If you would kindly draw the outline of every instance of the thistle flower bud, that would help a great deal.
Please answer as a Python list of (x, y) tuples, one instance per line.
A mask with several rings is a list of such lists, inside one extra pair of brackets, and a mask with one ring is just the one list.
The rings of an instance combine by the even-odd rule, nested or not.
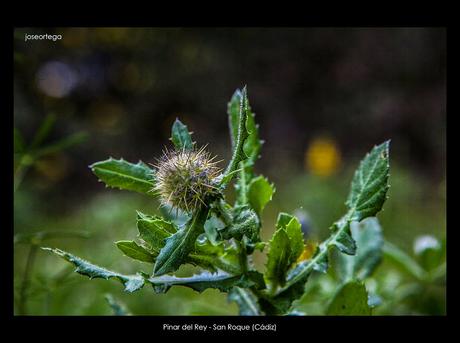
[(154, 188), (160, 198), (162, 205), (169, 205), (175, 208), (190, 213), (195, 211), (198, 207), (207, 205), (209, 201), (216, 198), (221, 194), (218, 187), (217, 178), (221, 171), (213, 161), (215, 157), (211, 157), (210, 153), (206, 152), (203, 147), (199, 150), (183, 150), (165, 151), (162, 158), (158, 160), (156, 167), (156, 184)]

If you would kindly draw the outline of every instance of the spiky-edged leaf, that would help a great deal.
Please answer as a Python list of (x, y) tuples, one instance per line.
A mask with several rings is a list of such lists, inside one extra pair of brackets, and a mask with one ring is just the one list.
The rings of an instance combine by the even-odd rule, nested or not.
[(155, 261), (155, 255), (153, 254), (143, 247), (137, 244), (136, 242), (127, 240), (123, 240), (115, 242), (116, 246), (127, 256), (129, 257), (143, 262), (152, 263)]
[(227, 292), (234, 286), (240, 286), (244, 288), (253, 286), (253, 282), (245, 277), (244, 275), (234, 275), (221, 271), (214, 273), (204, 272), (188, 277), (180, 277), (165, 275), (156, 277), (152, 277), (147, 280), (153, 286), (155, 293), (166, 293), (171, 287), (175, 285), (188, 287), (200, 292), (200, 293), (209, 288), (213, 288), (221, 290), (223, 292)]
[(331, 226), (332, 235), (319, 246), (314, 256), (310, 260), (301, 262), (297, 265), (291, 268), (287, 276), (287, 281), (284, 287), (278, 289), (275, 296), (280, 297), (286, 294), (293, 295), (287, 298), (294, 301), (300, 292), (292, 292), (290, 288), (300, 289), (299, 284), (304, 284), (313, 270), (326, 271), (328, 263), (328, 253), (330, 248), (335, 246), (343, 253), (353, 255), (356, 251), (356, 245), (351, 236), (350, 229), (350, 224), (354, 221), (360, 221), (369, 216), (375, 215), (381, 209), (386, 197), (386, 193), (388, 189), (389, 161), (388, 151), (389, 149), (389, 141), (373, 148), (361, 163), (355, 175), (352, 183), (351, 190), (347, 203), (349, 210), (347, 214)]
[[(249, 135), (244, 146), (244, 150), (250, 161), (253, 164), (258, 157), (261, 147), (263, 142), (258, 138), (258, 126), (255, 122), (255, 115), (252, 111), (248, 100), (247, 104), (247, 108), (246, 129)], [(243, 98), (243, 92), (237, 89), (228, 104), (228, 108), (227, 112), (229, 117), (229, 125), (231, 137), (232, 148), (235, 148), (238, 136), (238, 128), (240, 116), (240, 105)]]
[(51, 252), (59, 256), (77, 267), (75, 271), (80, 274), (87, 276), (91, 279), (96, 278), (109, 279), (114, 278), (121, 282), (124, 286), (126, 291), (133, 292), (142, 288), (144, 284), (144, 279), (140, 274), (132, 275), (126, 275), (122, 274), (100, 267), (60, 249), (44, 247), (43, 249)]
[(298, 258), (302, 253), (304, 248), (304, 244), (303, 235), (301, 228), (301, 224), (297, 218), (287, 213), (281, 212), (278, 216), (276, 224), (276, 229), (284, 228), (290, 240), (291, 252), (290, 260), (290, 264), (296, 262)]
[(188, 131), (187, 126), (183, 124), (177, 117), (172, 127), (171, 139), (176, 149), (180, 151), (184, 149), (187, 150), (192, 150), (193, 148), (193, 144), (190, 132)]
[(228, 295), (228, 301), (233, 301), (237, 303), (239, 307), (239, 314), (243, 316), (258, 316), (263, 314), (258, 303), (257, 298), (250, 289), (246, 289), (239, 287), (233, 287), (230, 291)]
[(194, 250), (196, 238), (204, 231), (204, 224), (207, 218), (208, 212), (208, 208), (200, 208), (192, 217), (182, 229), (166, 239), (164, 247), (161, 249), (154, 266), (154, 275), (157, 276), (177, 270), (182, 263), (186, 260), (190, 252)]
[(361, 282), (357, 281), (350, 281), (339, 288), (333, 299), (329, 305), (327, 311), (327, 315), (371, 315), (371, 309), (368, 304), (368, 294), (365, 287)]
[(228, 120), (229, 127), (230, 131), (230, 136), (232, 148), (232, 152), (236, 147), (238, 136), (238, 129), (239, 125), (240, 109), (242, 98), (242, 93), (238, 88), (234, 93), (230, 101), (227, 106)]
[(361, 280), (371, 275), (374, 270), (381, 261), (383, 252), (383, 238), (381, 228), (377, 218), (373, 217), (364, 220), (360, 223), (354, 222), (351, 225), (352, 238), (356, 241), (357, 248), (357, 252), (355, 256), (349, 256), (342, 254), (337, 254), (337, 270), (341, 279), (345, 282), (353, 278)]
[(251, 110), (251, 108), (248, 101), (248, 112), (246, 120), (246, 128), (249, 135), (245, 142), (244, 147), (244, 153), (248, 156), (248, 160), (245, 164), (246, 167), (252, 167), (257, 159), (259, 158), (259, 154), (263, 143), (263, 141), (259, 139), (259, 134), (258, 136), (259, 129), (259, 125), (255, 121), (255, 114)]
[[(236, 202), (240, 205), (244, 205), (248, 203), (248, 198), (247, 194), (249, 184), (254, 176), (253, 167), (255, 162), (259, 156), (261, 148), (263, 142), (259, 139), (258, 132), (258, 126), (255, 122), (255, 115), (252, 111), (248, 100), (247, 107), (246, 129), (249, 134), (243, 146), (243, 150), (247, 158), (239, 164), (240, 169), (238, 181), (235, 185), (237, 196)], [(237, 89), (229, 102), (228, 107), (229, 124), (231, 136), (232, 148), (234, 149), (237, 141), (238, 127), (240, 116), (240, 105), (243, 98), (243, 95), (241, 91)]]
[(351, 190), (346, 203), (352, 213), (349, 221), (360, 221), (366, 217), (375, 216), (381, 209), (386, 199), (386, 194), (388, 189), (389, 165), (389, 140), (379, 145), (374, 147), (365, 157), (361, 162), (359, 167), (356, 171), (351, 184)]
[(89, 166), (96, 176), (109, 187), (116, 188), (123, 190), (128, 190), (137, 192), (151, 196), (155, 194), (151, 191), (154, 185), (155, 180), (154, 175), (154, 171), (144, 163), (140, 161), (136, 164), (131, 163), (121, 159), (118, 160), (111, 158), (104, 161), (97, 162)]
[(259, 216), (260, 216), (265, 206), (268, 202), (272, 200), (272, 197), (275, 191), (275, 188), (273, 184), (270, 184), (266, 178), (262, 176), (259, 176), (253, 179), (252, 179), (248, 186), (247, 198), (249, 203)]
[(283, 286), (285, 282), (285, 278), (287, 270), (290, 264), (291, 248), (289, 237), (284, 228), (279, 228), (274, 234), (270, 242), (270, 249), (268, 253), (268, 257), (266, 267), (265, 278), (268, 284), (270, 291), (274, 293), (278, 286)]
[(286, 231), (289, 237), (291, 245), (291, 251), (290, 262), (291, 264), (297, 261), (297, 260), (302, 253), (304, 249), (304, 245), (303, 234), (301, 228), (301, 224), (296, 217), (293, 217), (286, 227)]
[[(275, 292), (278, 286), (283, 286), (286, 282), (286, 276), (291, 266), (297, 261), (298, 257), (302, 254), (304, 247), (303, 235), (301, 229), (301, 225), (296, 217), (286, 213), (279, 213), (276, 225), (277, 229), (270, 243), (270, 248), (268, 256), (267, 267), (265, 277), (269, 284), (269, 288), (272, 293)], [(313, 270), (322, 267), (324, 264), (319, 264), (314, 266)]]
[(244, 151), (245, 142), (249, 135), (247, 130), (246, 125), (249, 109), (249, 105), (247, 95), (246, 87), (244, 87), (241, 93), (239, 113), (238, 120), (238, 127), (237, 132), (236, 139), (232, 138), (234, 142), (232, 157), (223, 175), (222, 179), (220, 183), (223, 188), (230, 182), (238, 168), (240, 162), (248, 158)]
[(239, 261), (240, 256), (237, 250), (234, 246), (225, 246), (223, 241), (214, 244), (204, 235), (198, 239), (195, 245), (195, 250), (189, 254), (187, 260), (188, 262), (202, 267), (212, 272), (215, 272), (219, 269), (228, 273), (236, 275), (243, 273)]
[(276, 228), (285, 228), (290, 221), (295, 217), (285, 212), (280, 212), (278, 215), (276, 223)]
[(176, 233), (177, 229), (173, 223), (167, 221), (162, 218), (154, 216), (147, 215), (137, 211), (137, 227), (139, 232), (139, 236), (148, 244), (152, 252), (157, 256), (159, 252), (165, 245), (165, 240), (173, 234)]

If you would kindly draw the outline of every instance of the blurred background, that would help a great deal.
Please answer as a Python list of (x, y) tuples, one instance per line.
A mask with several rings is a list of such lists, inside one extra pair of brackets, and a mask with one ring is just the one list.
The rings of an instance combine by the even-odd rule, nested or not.
[[(152, 214), (157, 212), (158, 202), (141, 196), (105, 188), (88, 169), (89, 164), (110, 157), (153, 163), (169, 141), (171, 125), (177, 116), (188, 126), (199, 146), (209, 143), (208, 149), (225, 161), (231, 156), (227, 125), (226, 106), (235, 89), (247, 85), (250, 102), (265, 143), (256, 170), (276, 183), (276, 195), (265, 211), (262, 239), (270, 238), (278, 211), (296, 212), (303, 220), (308, 239), (320, 240), (327, 236), (329, 225), (344, 213), (344, 204), (353, 172), (362, 156), (375, 145), (391, 138), (391, 187), (385, 209), (379, 216), (386, 239), (396, 244), (413, 258), (417, 258), (416, 238), (427, 235), (441, 243), (446, 237), (446, 31), (442, 28), (50, 28), (22, 28), (15, 30), (14, 62), (15, 186), (14, 210), (15, 238), (15, 313), (20, 314), (51, 315), (109, 315), (114, 312), (104, 294), (111, 294), (135, 314), (238, 314), (236, 305), (227, 303), (224, 295), (210, 289), (200, 295), (189, 289), (173, 288), (167, 295), (155, 295), (148, 287), (132, 295), (124, 293), (119, 283), (89, 279), (73, 273), (71, 266), (37, 248), (42, 245), (56, 246), (103, 266), (128, 273), (141, 269), (150, 273), (150, 266), (134, 262), (122, 255), (112, 242), (136, 237), (135, 209)], [(445, 310), (445, 284), (424, 286), (423, 300), (415, 302), (406, 297), (404, 306), (382, 306), (378, 314), (443, 314)], [(25, 34), (62, 35), (60, 40), (25, 40)], [(392, 267), (384, 262), (376, 274), (382, 275)], [(398, 283), (417, 282), (400, 275)]]

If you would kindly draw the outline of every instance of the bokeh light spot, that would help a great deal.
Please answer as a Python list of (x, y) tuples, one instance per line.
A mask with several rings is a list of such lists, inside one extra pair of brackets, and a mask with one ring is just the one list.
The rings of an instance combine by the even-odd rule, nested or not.
[(78, 76), (72, 67), (65, 63), (57, 61), (51, 61), (44, 64), (37, 72), (37, 84), (39, 89), (48, 96), (59, 98), (66, 96), (74, 89), (78, 82)]
[(318, 137), (313, 140), (305, 152), (305, 163), (306, 169), (312, 173), (319, 176), (329, 176), (335, 173), (341, 165), (341, 155), (336, 143), (333, 139), (326, 137)]

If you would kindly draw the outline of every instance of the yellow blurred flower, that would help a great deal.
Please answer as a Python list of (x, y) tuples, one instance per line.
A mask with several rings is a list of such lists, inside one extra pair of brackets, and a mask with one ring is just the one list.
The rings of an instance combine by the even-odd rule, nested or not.
[(303, 261), (311, 259), (316, 250), (316, 249), (318, 245), (316, 242), (312, 241), (307, 241), (304, 246), (304, 249), (302, 253), (299, 257), (297, 261), (297, 263), (299, 263)]
[(319, 176), (329, 176), (336, 172), (340, 166), (341, 162), (341, 155), (336, 143), (333, 139), (326, 137), (318, 137), (311, 142), (305, 153), (305, 168), (312, 173)]

